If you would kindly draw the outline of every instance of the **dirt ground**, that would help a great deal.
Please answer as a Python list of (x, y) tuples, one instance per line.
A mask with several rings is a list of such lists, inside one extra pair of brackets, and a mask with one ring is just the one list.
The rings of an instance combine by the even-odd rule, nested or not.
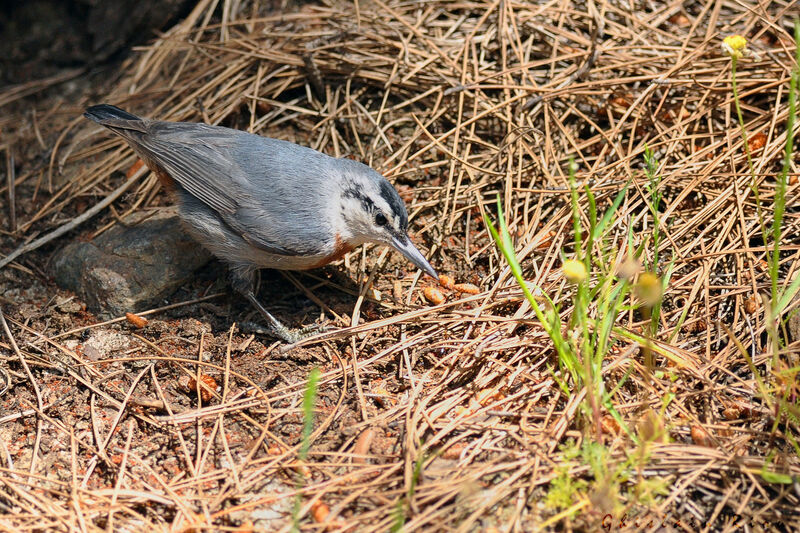
[[(753, 157), (759, 198), (771, 218), (786, 139), (787, 93), (795, 56), (790, 26), (800, 10), (794, 2), (633, 2), (330, 2), (287, 6), (278, 12), (249, 1), (203, 1), (158, 39), (122, 58), (74, 76), (1, 88), (0, 254), (4, 256), (70, 222), (133, 178), (137, 182), (98, 215), (0, 269), (0, 371), (8, 377), (0, 399), (0, 529), (10, 531), (290, 531), (413, 531), (790, 531), (800, 529), (800, 469), (797, 337), (789, 337), (776, 361), (768, 350), (764, 294), (770, 289), (764, 242), (733, 101), (730, 59), (720, 46), (724, 36), (742, 33), (755, 53), (739, 62), (738, 88)], [(413, 239), (439, 272), (478, 287), (477, 295), (441, 288), (445, 301), (432, 304), (422, 290), (433, 285), (398, 254), (377, 246), (360, 247), (335, 264), (307, 272), (263, 271), (258, 298), (291, 327), (322, 323), (328, 329), (292, 348), (240, 325), (260, 318), (227, 284), (225, 265), (214, 259), (154, 310), (136, 310), (148, 323), (98, 316), (53, 280), (51, 257), (71, 241), (95, 238), (133, 211), (162, 208), (172, 202), (153, 175), (131, 172), (137, 159), (126, 145), (80, 117), (84, 107), (110, 102), (144, 116), (220, 124), (291, 141), (368, 163), (392, 180), (409, 208)], [(611, 224), (609, 265), (618, 268), (630, 243), (667, 283), (657, 333), (654, 377), (647, 373), (642, 345), (617, 335), (603, 362), (603, 378), (614, 405), (602, 407), (599, 439), (582, 406), (586, 395), (570, 379), (483, 222), (501, 197), (525, 279), (556, 302), (563, 317), (572, 316), (572, 290), (561, 272), (562, 260), (575, 254), (568, 165), (577, 161), (576, 181), (591, 188), (601, 211), (631, 182)], [(800, 268), (795, 145), (782, 230), (780, 276), (787, 286)], [(663, 242), (653, 249), (644, 148), (652, 146), (659, 162)], [(304, 395), (313, 368), (321, 370), (307, 458), (303, 461)], [(639, 311), (627, 310), (615, 319), (620, 327), (642, 334), (647, 324)], [(578, 199), (585, 222), (590, 204), (582, 191)]]

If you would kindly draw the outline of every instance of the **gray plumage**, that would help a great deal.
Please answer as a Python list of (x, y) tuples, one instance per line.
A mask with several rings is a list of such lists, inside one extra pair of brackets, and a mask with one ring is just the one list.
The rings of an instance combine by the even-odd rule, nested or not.
[(296, 269), (314, 268), (335, 259), (359, 244), (371, 241), (393, 246), (434, 278), (436, 273), (407, 237), (408, 216), (405, 207), (396, 191), (385, 178), (367, 166), (349, 159), (338, 159), (289, 142), (267, 138), (232, 129), (204, 124), (163, 122), (141, 118), (110, 105), (99, 105), (88, 108), (84, 115), (124, 138), (165, 184), (173, 183), (179, 200), (181, 217), (194, 237), (214, 254), (231, 265), (235, 289), (251, 297), (255, 269), (261, 268)]

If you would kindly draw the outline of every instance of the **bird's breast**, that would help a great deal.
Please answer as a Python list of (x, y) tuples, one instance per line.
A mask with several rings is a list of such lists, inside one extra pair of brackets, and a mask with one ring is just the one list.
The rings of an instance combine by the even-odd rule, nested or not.
[(284, 270), (306, 270), (318, 268), (340, 259), (347, 253), (353, 250), (355, 246), (349, 244), (336, 234), (333, 244), (320, 254), (308, 255), (281, 255), (270, 253), (264, 250), (250, 245), (233, 250), (227, 250), (228, 257), (235, 256), (235, 262), (252, 264), (262, 268), (270, 268)]

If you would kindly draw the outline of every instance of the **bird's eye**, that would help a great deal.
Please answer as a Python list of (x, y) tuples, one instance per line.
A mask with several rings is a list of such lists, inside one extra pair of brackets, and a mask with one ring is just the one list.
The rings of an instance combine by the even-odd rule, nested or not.
[(375, 217), (375, 223), (379, 226), (385, 226), (388, 222), (387, 218), (381, 213), (378, 213)]

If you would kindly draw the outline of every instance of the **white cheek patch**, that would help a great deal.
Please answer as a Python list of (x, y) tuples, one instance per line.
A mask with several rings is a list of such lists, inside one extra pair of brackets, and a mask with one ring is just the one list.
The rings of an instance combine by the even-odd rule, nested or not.
[(365, 211), (360, 200), (355, 198), (345, 197), (339, 205), (339, 211), (336, 216), (332, 217), (335, 222), (334, 226), (338, 234), (344, 235), (352, 238), (368, 234), (373, 222), (370, 214)]

